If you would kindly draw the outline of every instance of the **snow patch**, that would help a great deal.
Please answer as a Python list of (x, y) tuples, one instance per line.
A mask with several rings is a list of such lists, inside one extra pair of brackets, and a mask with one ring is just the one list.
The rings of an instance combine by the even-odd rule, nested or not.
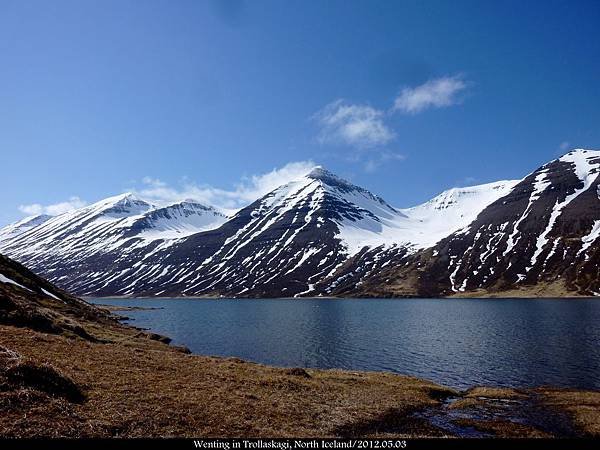
[(18, 283), (11, 279), (0, 273), (0, 282), (8, 284), (16, 285), (17, 286), (28, 291), (32, 292), (31, 289), (28, 288)]
[[(583, 245), (579, 251), (578, 250), (577, 257), (582, 253), (586, 252), (588, 248), (600, 237), (600, 220), (595, 220), (591, 230), (586, 236), (582, 237), (581, 241)], [(586, 262), (589, 258), (589, 255), (586, 253), (585, 258)]]
[(598, 171), (599, 163), (592, 163), (588, 160), (599, 157), (596, 152), (578, 151), (573, 151), (563, 156), (558, 160), (573, 164), (573, 169), (575, 174), (583, 184), (582, 188), (577, 189), (571, 194), (567, 196), (562, 202), (557, 202), (553, 208), (546, 229), (541, 233), (536, 242), (536, 249), (533, 255), (529, 267), (525, 270), (529, 271), (537, 262), (539, 256), (548, 240), (547, 236), (552, 230), (556, 221), (565, 207), (592, 185), (598, 176)]

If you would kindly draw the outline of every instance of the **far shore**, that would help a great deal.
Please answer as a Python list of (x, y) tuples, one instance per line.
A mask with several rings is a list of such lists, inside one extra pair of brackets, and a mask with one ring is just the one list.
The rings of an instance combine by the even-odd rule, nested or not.
[(326, 296), (304, 297), (234, 297), (212, 296), (104, 296), (99, 297), (87, 296), (80, 297), (87, 301), (116, 300), (170, 300), (168, 299), (187, 300), (312, 300), (316, 299), (331, 300), (362, 300), (366, 301), (373, 300), (449, 300), (457, 299), (482, 300), (496, 299), (517, 300), (562, 300), (566, 299), (573, 300), (585, 300), (596, 299), (600, 300), (600, 297), (576, 295), (570, 296), (545, 296), (523, 295), (503, 295), (500, 293), (490, 293), (482, 296), (479, 292), (478, 295), (453, 295), (442, 297), (425, 297), (413, 296), (391, 297), (348, 297)]

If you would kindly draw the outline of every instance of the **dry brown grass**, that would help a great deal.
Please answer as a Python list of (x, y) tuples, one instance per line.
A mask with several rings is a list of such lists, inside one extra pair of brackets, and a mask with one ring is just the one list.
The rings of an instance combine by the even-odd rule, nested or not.
[(1, 369), (0, 375), (4, 378), (7, 386), (14, 390), (23, 390), (30, 389), (43, 392), (51, 396), (61, 397), (71, 402), (80, 403), (84, 401), (85, 397), (80, 388), (67, 376), (66, 376), (49, 364), (39, 364), (33, 361), (26, 359), (19, 359), (14, 362)]
[[(98, 343), (14, 327), (0, 326), (0, 344), (19, 353), (39, 365), (50, 364), (80, 387), (88, 400), (78, 405), (40, 392), (7, 392), (3, 400), (5, 414), (0, 415), (0, 436), (57, 435), (74, 436), (300, 436), (365, 435), (432, 435), (432, 427), (410, 418), (408, 413), (418, 408), (439, 404), (438, 397), (453, 393), (427, 381), (385, 373), (373, 373), (273, 368), (238, 360), (187, 355), (159, 342), (138, 335), (137, 331), (116, 325), (97, 327), (88, 324), (86, 328), (97, 337), (110, 343)], [(390, 417), (395, 415), (405, 418), (390, 425)], [(7, 403), (16, 406), (8, 412)]]
[(536, 391), (542, 396), (544, 404), (551, 409), (567, 412), (572, 418), (576, 427), (582, 432), (593, 437), (600, 437), (600, 392), (571, 390), (565, 389), (552, 389), (544, 388)]
[(553, 435), (535, 428), (535, 427), (511, 421), (501, 420), (485, 420), (463, 419), (459, 419), (454, 422), (458, 425), (465, 427), (472, 427), (477, 430), (497, 437), (506, 438), (548, 438), (553, 437)]
[(463, 409), (484, 406), (486, 406), (485, 399), (502, 400), (518, 400), (528, 398), (528, 395), (521, 391), (509, 388), (487, 387), (474, 387), (468, 390), (461, 395), (461, 398), (455, 401), (448, 406), (451, 409)]
[(481, 397), (499, 399), (523, 399), (527, 397), (527, 394), (519, 390), (508, 388), (490, 387), (480, 386), (469, 389), (464, 395), (465, 398), (474, 398)]
[(512, 289), (504, 290), (495, 290), (495, 288), (487, 289), (477, 289), (470, 291), (457, 293), (449, 296), (449, 298), (530, 298), (534, 299), (545, 298), (586, 298), (586, 296), (580, 294), (576, 291), (567, 288), (564, 280), (558, 280), (554, 282), (539, 282), (534, 285), (516, 287)]
[[(382, 437), (447, 436), (446, 432), (415, 413), (427, 409), (444, 409), (441, 401), (450, 396), (461, 398), (445, 411), (467, 407), (484, 413), (481, 418), (466, 419), (463, 425), (485, 430), (499, 436), (551, 436), (537, 427), (500, 419), (489, 421), (484, 408), (495, 408), (487, 399), (513, 401), (534, 396), (552, 411), (559, 411), (565, 418), (572, 417), (580, 436), (598, 436), (600, 428), (600, 393), (557, 390), (522, 391), (485, 387), (474, 388), (462, 394), (424, 380), (395, 374), (269, 367), (240, 360), (190, 355), (186, 350), (166, 345), (169, 339), (119, 324), (107, 317), (89, 312), (73, 314), (60, 304), (61, 310), (40, 303), (32, 312), (50, 318), (55, 326), (48, 329), (33, 329), (20, 321), (16, 325), (0, 325), (0, 437), (114, 437), (265, 436), (274, 437), (363, 436)], [(74, 334), (71, 321), (84, 331)]]

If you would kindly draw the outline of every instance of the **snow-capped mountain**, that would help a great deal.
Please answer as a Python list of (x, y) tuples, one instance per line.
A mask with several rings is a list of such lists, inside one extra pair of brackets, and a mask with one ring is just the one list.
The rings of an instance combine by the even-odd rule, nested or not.
[(405, 210), (396, 209), (379, 197), (338, 177), (319, 166), (309, 173), (276, 189), (240, 211), (228, 220), (213, 209), (188, 202), (163, 208), (157, 208), (129, 194), (110, 198), (87, 207), (59, 216), (13, 239), (0, 243), (0, 251), (27, 264), (35, 270), (73, 292), (85, 295), (199, 295), (250, 296), (295, 296), (316, 293), (315, 286), (343, 271), (349, 259), (367, 253), (381, 265), (387, 258), (400, 258), (432, 245), (449, 234), (469, 224), (480, 210), (509, 191), (515, 182), (504, 182), (448, 191), (423, 205)]
[(463, 188), (453, 188), (443, 192), (426, 203), (401, 211), (411, 220), (410, 227), (414, 234), (410, 239), (418, 248), (431, 247), (443, 238), (471, 223), (484, 208), (498, 199), (508, 194), (520, 180), (506, 180)]
[(331, 274), (353, 253), (375, 235), (385, 240), (383, 232), (404, 215), (383, 200), (366, 190), (351, 184), (320, 168), (316, 168), (305, 176), (278, 188), (237, 213), (232, 219), (217, 230), (192, 236), (156, 256), (162, 266), (177, 269), (136, 282), (137, 289), (150, 293), (166, 294), (179, 292), (188, 295), (274, 296), (291, 296), (311, 293), (314, 284)]
[(138, 236), (146, 240), (167, 239), (176, 239), (200, 232), (216, 228), (226, 221), (227, 217), (224, 214), (211, 207), (203, 205), (192, 200), (187, 200), (175, 204), (150, 210), (135, 220), (131, 227), (134, 232), (139, 232)]
[(578, 149), (544, 165), (523, 179), (505, 196), (492, 203), (480, 213), (473, 222), (444, 239), (434, 246), (410, 257), (402, 264), (379, 272), (361, 287), (364, 292), (387, 291), (388, 295), (396, 295), (401, 292), (411, 292), (415, 295), (436, 296), (457, 293), (488, 293), (511, 291), (515, 296), (522, 290), (545, 296), (581, 295), (597, 295), (600, 291), (600, 279), (598, 270), (600, 259), (600, 177), (600, 151)]
[[(379, 236), (380, 240), (372, 238), (370, 246), (362, 246), (361, 251), (355, 254), (332, 276), (321, 281), (317, 290), (328, 295), (335, 293), (350, 295), (358, 290), (363, 282), (384, 269), (405, 264), (405, 258), (414, 253), (433, 246), (442, 239), (468, 225), (475, 220), (478, 214), (495, 201), (511, 192), (519, 180), (507, 180), (462, 188), (453, 188), (445, 191), (425, 203), (411, 208), (399, 210), (402, 215), (395, 217), (392, 226)], [(405, 242), (402, 246), (394, 245), (400, 242)], [(370, 243), (365, 238), (364, 243)]]
[(42, 214), (40, 215), (30, 216), (8, 225), (0, 229), (0, 242), (15, 238), (17, 236), (49, 220), (53, 216)]
[(101, 275), (110, 274), (114, 266), (123, 260), (128, 261), (128, 254), (136, 249), (148, 252), (172, 245), (176, 240), (195, 233), (220, 226), (228, 218), (214, 209), (189, 201), (163, 207), (157, 207), (128, 193), (106, 199), (89, 206), (49, 218), (42, 223), (9, 239), (0, 241), (0, 251), (29, 266), (32, 270), (56, 281), (63, 287), (79, 285), (82, 281), (78, 274), (94, 275), (94, 279), (105, 280)]
[(420, 206), (398, 210), (381, 198), (318, 167), (306, 175), (281, 186), (227, 218), (216, 210), (190, 201), (159, 208), (127, 193), (50, 219), (22, 233), (0, 241), (0, 251), (18, 260), (64, 288), (81, 295), (164, 295), (255, 297), (280, 297), (322, 295), (435, 296), (474, 292), (492, 292), (531, 286), (546, 286), (546, 292), (571, 291), (588, 294), (600, 292), (597, 270), (596, 241), (600, 234), (600, 208), (598, 170), (600, 166), (600, 151), (577, 150), (547, 164), (521, 180), (496, 182), (465, 188), (452, 188)]

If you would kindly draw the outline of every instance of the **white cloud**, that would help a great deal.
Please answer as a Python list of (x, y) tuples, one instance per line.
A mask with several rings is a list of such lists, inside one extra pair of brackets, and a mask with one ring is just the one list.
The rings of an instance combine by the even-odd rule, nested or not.
[(38, 215), (43, 213), (43, 209), (44, 207), (40, 204), (31, 204), (29, 205), (20, 205), (18, 208), (22, 213), (33, 216), (34, 215)]
[[(388, 144), (396, 139), (396, 133), (390, 126), (388, 121), (395, 112), (399, 111), (414, 114), (429, 108), (440, 108), (459, 103), (461, 99), (460, 94), (470, 85), (460, 74), (430, 80), (423, 84), (412, 88), (406, 86), (395, 99), (393, 107), (387, 110), (379, 109), (363, 104), (353, 104), (341, 99), (335, 101), (327, 105), (310, 118), (319, 125), (319, 132), (316, 139), (322, 144), (344, 144), (350, 147), (350, 151), (346, 151), (343, 157), (346, 161), (363, 165), (365, 171), (373, 172), (386, 162), (397, 161), (404, 159), (404, 155), (390, 151)], [(341, 156), (334, 153), (333, 156)]]
[[(143, 177), (140, 188), (132, 188), (127, 190), (156, 205), (165, 205), (191, 199), (221, 209), (227, 213), (232, 213), (238, 209), (247, 205), (282, 185), (300, 178), (310, 172), (317, 165), (311, 161), (300, 161), (290, 163), (262, 174), (243, 177), (232, 189), (223, 189), (208, 185), (201, 185), (189, 180), (185, 179), (177, 187), (171, 186), (159, 179), (150, 177)], [(68, 201), (47, 205), (43, 205), (38, 203), (18, 206), (18, 209), (23, 213), (29, 215), (47, 214), (57, 215), (88, 205), (78, 197), (71, 197)]]
[(564, 152), (570, 149), (571, 147), (571, 143), (568, 141), (564, 141), (559, 145), (559, 149)]
[(156, 187), (163, 187), (167, 184), (158, 179), (146, 176), (142, 180), (143, 184), (150, 185)]
[(87, 205), (87, 203), (76, 196), (72, 196), (66, 201), (48, 205), (42, 205), (38, 203), (26, 205), (21, 205), (17, 208), (23, 213), (29, 215), (33, 215), (46, 214), (55, 216)]
[(383, 122), (384, 112), (367, 105), (349, 104), (343, 100), (336, 100), (326, 106), (312, 117), (319, 123), (321, 130), (317, 139), (322, 143), (341, 143), (361, 148), (367, 148), (385, 145), (395, 138), (395, 133)]
[(460, 75), (450, 77), (446, 77), (430, 80), (419, 86), (412, 88), (404, 88), (394, 102), (393, 110), (412, 114), (417, 113), (429, 108), (439, 108), (449, 106), (459, 102), (458, 94), (465, 89), (467, 85)]
[(207, 185), (200, 185), (188, 180), (184, 180), (179, 187), (174, 187), (156, 178), (146, 177), (142, 180), (143, 186), (139, 189), (130, 189), (134, 193), (150, 202), (157, 204), (167, 204), (189, 199), (220, 208), (228, 213), (245, 206), (275, 189), (281, 185), (300, 178), (310, 172), (317, 165), (311, 161), (301, 161), (299, 162), (291, 162), (280, 168), (274, 169), (267, 173), (245, 177), (232, 189), (228, 190)]
[(307, 174), (317, 166), (313, 161), (301, 161), (299, 162), (291, 162), (278, 169), (274, 169), (269, 172), (259, 175), (254, 175), (250, 177), (245, 177), (237, 187), (235, 192), (240, 195), (241, 200), (246, 201), (251, 201), (270, 192), (281, 185), (300, 178)]

